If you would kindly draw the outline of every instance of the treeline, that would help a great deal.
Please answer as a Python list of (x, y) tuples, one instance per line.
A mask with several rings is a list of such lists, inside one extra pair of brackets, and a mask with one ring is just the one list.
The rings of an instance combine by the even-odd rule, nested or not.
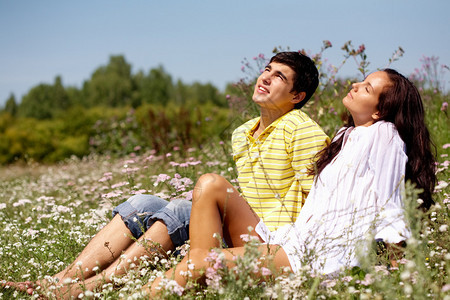
[[(132, 67), (122, 55), (111, 56), (108, 64), (95, 70), (90, 79), (85, 81), (81, 88), (64, 86), (62, 78), (58, 75), (52, 84), (40, 84), (34, 87), (19, 101), (12, 94), (0, 112), (0, 164), (10, 163), (18, 160), (52, 162), (58, 161), (73, 155), (80, 157), (92, 152), (112, 154), (120, 154), (150, 147), (159, 151), (165, 151), (174, 146), (186, 147), (199, 145), (212, 136), (220, 136), (229, 125), (229, 111), (226, 96), (210, 83), (198, 83), (186, 84), (179, 80), (175, 82), (162, 66), (152, 69), (147, 72), (139, 71), (133, 74)], [(226, 93), (232, 92), (231, 85)]]
[(214, 86), (210, 83), (204, 84), (199, 83), (185, 84), (180, 80), (174, 83), (171, 76), (166, 72), (162, 66), (152, 69), (147, 73), (142, 71), (132, 74), (132, 67), (122, 55), (110, 57), (109, 63), (96, 69), (89, 80), (85, 81), (81, 88), (71, 87), (64, 87), (61, 76), (56, 77), (53, 84), (40, 84), (34, 87), (18, 102), (13, 94), (7, 100), (3, 111), (9, 113), (13, 116), (34, 118), (42, 120), (52, 118), (74, 106), (89, 108), (98, 106), (113, 107), (130, 106), (135, 108), (145, 104), (166, 104), (170, 102), (181, 105), (188, 103), (193, 104), (199, 104), (212, 103), (218, 106), (227, 106), (225, 96)]

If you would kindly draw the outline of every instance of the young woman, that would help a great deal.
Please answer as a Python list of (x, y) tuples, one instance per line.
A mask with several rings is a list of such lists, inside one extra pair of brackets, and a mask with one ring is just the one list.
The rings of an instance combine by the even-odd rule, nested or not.
[[(411, 236), (403, 214), (402, 192), (405, 180), (409, 180), (424, 191), (420, 195), (422, 201), (421, 207), (427, 209), (434, 203), (431, 197), (435, 183), (434, 156), (432, 152), (429, 134), (424, 122), (424, 111), (421, 98), (415, 86), (395, 70), (387, 69), (370, 74), (363, 82), (353, 84), (352, 89), (342, 101), (350, 114), (348, 123), (340, 129), (330, 145), (320, 153), (315, 170), (315, 182), (300, 214), (296, 221), (273, 232), (269, 231), (262, 220), (257, 216), (230, 183), (218, 175), (210, 174), (203, 175), (196, 184), (194, 191), (190, 227), (191, 250), (189, 255), (182, 260), (175, 269), (170, 270), (164, 275), (182, 286), (186, 285), (190, 273), (190, 279), (201, 280), (210, 264), (205, 259), (213, 247), (219, 247), (219, 239), (213, 235), (218, 232), (230, 247), (221, 250), (228, 265), (233, 266), (233, 258), (244, 254), (243, 242), (240, 235), (250, 233), (264, 243), (259, 247), (262, 254), (261, 267), (270, 264), (279, 270), (289, 268), (294, 272), (298, 271), (304, 263), (308, 263), (314, 271), (328, 274), (337, 272), (344, 268), (358, 265), (358, 258), (369, 250), (368, 242), (381, 239), (386, 243), (399, 243)], [(158, 292), (161, 278), (157, 278), (147, 290), (151, 295)]]

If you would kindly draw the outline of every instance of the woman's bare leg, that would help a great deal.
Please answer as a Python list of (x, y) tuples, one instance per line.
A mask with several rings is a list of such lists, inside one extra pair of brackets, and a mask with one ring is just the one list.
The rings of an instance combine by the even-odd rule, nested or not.
[[(241, 234), (248, 234), (258, 236), (254, 230), (260, 219), (253, 211), (247, 203), (232, 186), (231, 184), (222, 177), (214, 174), (206, 174), (199, 179), (194, 189), (193, 198), (193, 205), (191, 213), (190, 228), (191, 250), (188, 256), (183, 259), (175, 268), (166, 272), (166, 278), (173, 278), (180, 286), (185, 286), (187, 282), (186, 272), (191, 271), (193, 279), (198, 279), (202, 276), (203, 272), (209, 264), (205, 259), (208, 255), (211, 248), (220, 246), (220, 240), (213, 236), (214, 233), (219, 233), (226, 241), (229, 246), (235, 247), (221, 250), (224, 254), (228, 264), (233, 265), (233, 256), (239, 256), (244, 254), (243, 242), (241, 238)], [(274, 262), (276, 267), (290, 267), (288, 259), (285, 253), (279, 246), (273, 245), (269, 246), (263, 244), (260, 248), (263, 255), (274, 254)], [(159, 278), (153, 282), (149, 292), (155, 295), (158, 291), (158, 286), (161, 279)], [(248, 229), (250, 225), (254, 229), (249, 232)], [(188, 267), (193, 264), (195, 267), (193, 270)]]

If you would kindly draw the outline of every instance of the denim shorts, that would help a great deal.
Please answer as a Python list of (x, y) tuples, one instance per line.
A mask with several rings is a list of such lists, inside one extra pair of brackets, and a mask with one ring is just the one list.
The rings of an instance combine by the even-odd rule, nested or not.
[(192, 202), (182, 199), (167, 201), (156, 196), (151, 195), (139, 194), (131, 197), (126, 201), (117, 206), (112, 213), (114, 217), (118, 213), (135, 238), (138, 239), (146, 231), (150, 228), (155, 221), (160, 220), (167, 226), (168, 233), (175, 247), (183, 245), (189, 238), (189, 224)]

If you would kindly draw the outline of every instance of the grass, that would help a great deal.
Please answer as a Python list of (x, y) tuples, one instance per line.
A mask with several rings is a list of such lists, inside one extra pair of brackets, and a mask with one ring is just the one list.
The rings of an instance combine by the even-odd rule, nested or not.
[[(141, 193), (156, 194), (164, 198), (184, 197), (189, 199), (195, 181), (202, 174), (209, 172), (218, 173), (233, 181), (236, 175), (228, 144), (213, 141), (200, 149), (175, 149), (169, 153), (157, 154), (151, 151), (119, 158), (103, 156), (91, 156), (81, 159), (72, 158), (58, 164), (46, 165), (33, 163), (3, 167), (0, 171), (0, 265), (2, 279), (15, 281), (34, 280), (56, 273), (72, 262), (96, 232), (110, 220), (112, 208), (134, 194)], [(374, 264), (375, 257), (369, 257), (361, 267), (348, 270), (337, 277), (316, 277), (309, 275), (307, 265), (302, 273), (274, 277), (265, 284), (258, 283), (248, 270), (255, 267), (254, 262), (259, 255), (255, 243), (248, 243), (248, 253), (239, 263), (237, 269), (219, 268), (210, 274), (210, 284), (205, 288), (194, 287), (186, 291), (183, 297), (208, 299), (257, 298), (377, 299), (413, 298), (450, 299), (449, 213), (450, 209), (448, 165), (449, 166), (448, 114), (440, 109), (445, 97), (430, 96), (425, 100), (430, 128), (438, 150), (438, 182), (435, 195), (436, 205), (424, 215), (413, 208), (409, 208), (409, 219), (416, 229), (398, 269), (389, 269), (383, 264)], [(179, 258), (171, 255), (168, 260), (144, 259), (137, 269), (130, 271), (125, 277), (115, 278), (114, 284), (104, 284), (100, 290), (82, 296), (106, 299), (143, 298), (141, 287), (160, 272), (177, 263)], [(317, 105), (306, 108), (331, 135), (339, 125), (339, 115), (343, 109), (333, 96)], [(166, 282), (162, 297), (177, 299), (179, 290), (170, 282)], [(23, 298), (31, 297), (8, 289), (0, 289), (0, 298)], [(417, 193), (409, 187), (406, 201), (414, 206)]]

